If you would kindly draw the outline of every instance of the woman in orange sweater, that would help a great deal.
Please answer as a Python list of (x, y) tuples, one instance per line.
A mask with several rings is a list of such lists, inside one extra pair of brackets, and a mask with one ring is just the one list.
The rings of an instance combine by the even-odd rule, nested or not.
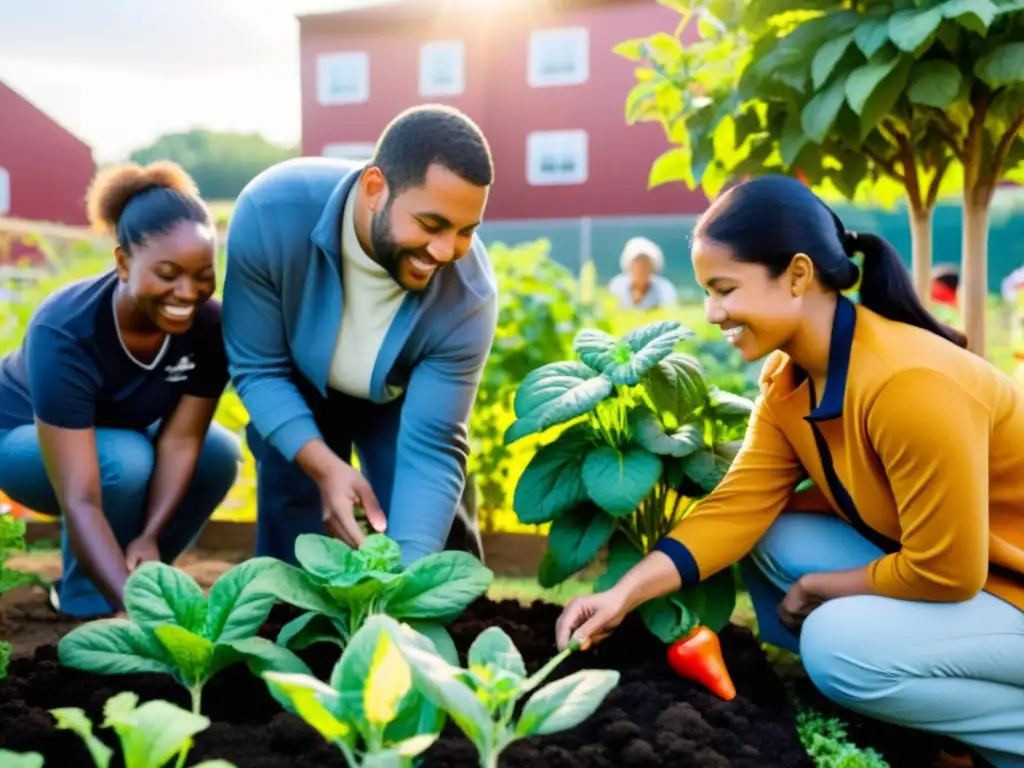
[[(961, 334), (938, 323), (919, 302), (899, 256), (879, 236), (849, 233), (836, 215), (805, 186), (790, 178), (770, 176), (743, 183), (716, 200), (694, 229), (692, 255), (696, 277), (707, 293), (706, 315), (749, 362), (766, 356), (758, 399), (743, 446), (723, 482), (612, 589), (570, 602), (557, 624), (561, 648), (573, 637), (596, 643), (642, 602), (694, 584), (742, 560), (764, 640), (800, 653), (809, 677), (830, 700), (875, 718), (956, 738), (1000, 768), (1024, 767), (1024, 392), (1007, 376), (965, 349)], [(792, 511), (794, 486), (807, 474), (821, 491), (828, 509), (812, 513)], [(842, 295), (860, 279), (860, 305)], [(863, 255), (863, 271), (852, 257)]]

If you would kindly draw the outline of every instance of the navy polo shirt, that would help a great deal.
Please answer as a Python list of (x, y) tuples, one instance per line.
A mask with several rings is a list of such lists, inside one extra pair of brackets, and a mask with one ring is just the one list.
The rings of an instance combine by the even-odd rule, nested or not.
[(115, 322), (113, 302), (118, 279), (113, 271), (95, 277), (77, 281), (51, 294), (34, 314), (21, 347), (0, 361), (0, 432), (33, 422), (35, 417), (53, 426), (71, 429), (101, 427), (143, 431), (171, 414), (183, 394), (217, 399), (228, 381), (228, 371), (221, 330), (220, 302), (209, 300), (199, 310), (190, 330), (182, 334), (169, 335), (156, 358), (146, 365), (130, 356), (124, 347)]

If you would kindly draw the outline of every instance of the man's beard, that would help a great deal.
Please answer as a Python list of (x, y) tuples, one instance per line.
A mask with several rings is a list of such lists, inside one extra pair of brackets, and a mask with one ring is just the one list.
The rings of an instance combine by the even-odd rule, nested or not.
[(382, 211), (372, 215), (370, 237), (373, 254), (375, 261), (388, 272), (394, 281), (407, 291), (418, 292), (424, 290), (420, 286), (410, 287), (403, 282), (400, 276), (400, 267), (402, 260), (412, 255), (412, 251), (402, 248), (392, 236), (390, 222), (390, 202)]

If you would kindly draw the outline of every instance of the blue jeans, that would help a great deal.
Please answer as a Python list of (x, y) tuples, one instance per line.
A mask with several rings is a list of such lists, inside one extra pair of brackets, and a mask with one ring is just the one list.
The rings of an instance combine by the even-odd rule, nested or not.
[[(100, 428), (95, 430), (102, 489), (102, 509), (122, 550), (143, 531), (147, 507), (147, 493), (154, 467), (154, 428), (148, 433)], [(159, 537), (158, 545), (162, 560), (170, 564), (193, 542), (237, 479), (241, 455), (239, 437), (214, 422), (205, 439), (190, 485), (175, 514)], [(34, 424), (0, 433), (0, 489), (14, 501), (42, 514), (60, 516), (61, 510), (43, 463)], [(59, 586), (61, 612), (86, 619), (112, 613), (117, 610), (97, 589), (82, 568), (70, 545), (68, 533), (64, 526), (62, 537), (63, 571)]]
[(998, 768), (1024, 768), (1024, 611), (986, 592), (959, 603), (924, 603), (867, 595), (836, 598), (815, 609), (806, 619), (798, 637), (786, 629), (777, 618), (778, 605), (788, 588), (805, 573), (861, 568), (884, 553), (839, 518), (819, 514), (785, 513), (774, 523), (743, 564), (744, 577), (754, 604), (763, 641), (800, 654), (809, 678), (826, 697), (844, 707), (881, 721), (954, 738), (975, 750)]

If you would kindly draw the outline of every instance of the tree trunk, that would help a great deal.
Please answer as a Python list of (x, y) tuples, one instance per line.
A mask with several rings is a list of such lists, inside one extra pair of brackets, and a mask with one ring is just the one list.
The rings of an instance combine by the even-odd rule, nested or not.
[(928, 306), (931, 294), (930, 287), (933, 262), (933, 208), (912, 208), (910, 212), (910, 222), (912, 241), (912, 276), (915, 289), (922, 303)]
[(990, 195), (983, 189), (965, 190), (963, 201), (962, 277), (961, 288), (963, 321), (969, 349), (982, 357), (987, 352), (985, 332), (987, 308), (987, 263)]

